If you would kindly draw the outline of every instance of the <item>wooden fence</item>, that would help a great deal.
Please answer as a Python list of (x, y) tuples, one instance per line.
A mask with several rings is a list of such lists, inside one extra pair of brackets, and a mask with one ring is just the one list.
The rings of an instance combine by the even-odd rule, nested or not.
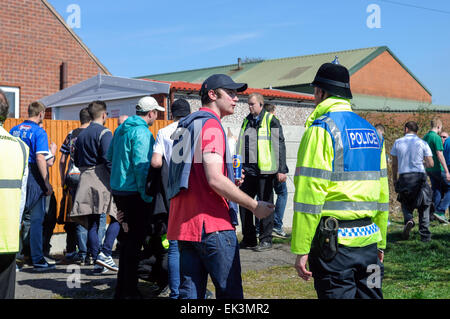
[[(44, 120), (43, 124), (48, 136), (49, 143), (53, 142), (59, 147), (56, 155), (55, 163), (49, 170), (50, 178), (50, 182), (53, 187), (57, 202), (57, 212), (59, 212), (59, 206), (62, 198), (63, 190), (61, 184), (61, 179), (59, 171), (59, 162), (61, 157), (60, 148), (66, 137), (69, 132), (79, 127), (80, 123), (79, 121), (53, 120)], [(172, 123), (172, 121), (166, 120), (156, 120), (150, 128), (150, 130), (155, 138), (158, 130)], [(3, 126), (5, 130), (9, 131), (13, 127), (23, 122), (25, 119), (7, 119)], [(118, 126), (117, 119), (111, 118), (106, 121), (105, 126), (109, 128), (113, 133)], [(56, 225), (55, 229), (55, 233), (60, 233), (64, 232), (63, 225)], [(5, 156), (5, 154), (1, 154), (0, 156)]]

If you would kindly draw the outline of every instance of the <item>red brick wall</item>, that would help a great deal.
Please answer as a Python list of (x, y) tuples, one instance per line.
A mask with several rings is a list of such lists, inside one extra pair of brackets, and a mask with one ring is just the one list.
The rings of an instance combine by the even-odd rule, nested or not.
[(351, 76), (351, 87), (353, 93), (358, 94), (381, 96), (396, 98), (431, 102), (431, 95), (404, 69), (392, 56), (389, 52), (385, 51)]
[(430, 120), (434, 117), (438, 117), (442, 120), (443, 126), (443, 130), (450, 132), (450, 113), (418, 112), (417, 113), (411, 112), (356, 112), (360, 115), (365, 118), (373, 125), (380, 123), (386, 126), (397, 127), (402, 130), (405, 123), (409, 121), (414, 121), (418, 123), (424, 130), (428, 131), (430, 128)]
[(20, 87), (20, 117), (27, 117), (27, 106), (33, 101), (55, 93), (60, 90), (60, 66), (62, 62), (67, 63), (67, 86), (71, 86), (98, 74), (99, 66), (94, 61), (64, 26), (44, 4), (41, 0), (0, 0), (0, 85)]

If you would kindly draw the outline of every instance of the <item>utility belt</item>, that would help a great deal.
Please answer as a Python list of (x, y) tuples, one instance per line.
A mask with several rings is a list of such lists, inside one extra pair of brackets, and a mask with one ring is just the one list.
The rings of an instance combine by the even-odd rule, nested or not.
[(336, 255), (338, 251), (338, 236), (347, 237), (356, 237), (362, 235), (369, 235), (378, 230), (378, 226), (374, 223), (370, 217), (354, 220), (339, 220), (333, 217), (326, 216), (321, 218), (313, 240), (311, 250), (325, 261), (331, 261)]

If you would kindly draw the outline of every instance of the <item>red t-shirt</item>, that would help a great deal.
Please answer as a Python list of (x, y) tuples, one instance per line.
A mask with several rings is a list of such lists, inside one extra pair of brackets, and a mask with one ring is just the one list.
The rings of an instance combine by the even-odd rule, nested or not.
[[(225, 198), (217, 194), (208, 184), (202, 162), (194, 160), (189, 176), (188, 189), (181, 190), (178, 195), (171, 199), (170, 206), (168, 229), (167, 238), (170, 240), (178, 240), (200, 242), (201, 240), (203, 225), (206, 233), (211, 233), (217, 231), (234, 230), (228, 211), (229, 207)], [(222, 170), (224, 175), (227, 175), (225, 160), (225, 148), (226, 146), (224, 134), (220, 126), (219, 122), (213, 119), (209, 119), (205, 123), (202, 129), (201, 142), (201, 147), (202, 153), (216, 153), (222, 156), (224, 162)], [(219, 116), (215, 112), (208, 108), (202, 108), (199, 110), (209, 112), (213, 114), (220, 120)]]

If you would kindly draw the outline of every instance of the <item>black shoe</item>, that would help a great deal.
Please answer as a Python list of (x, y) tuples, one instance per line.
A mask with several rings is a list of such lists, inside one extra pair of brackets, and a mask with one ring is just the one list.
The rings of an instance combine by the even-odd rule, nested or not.
[(258, 245), (257, 244), (251, 245), (249, 245), (242, 241), (239, 245), (239, 248), (242, 249), (254, 249), (258, 247)]
[(421, 238), (421, 242), (422, 242), (426, 243), (431, 241), (431, 238), (429, 237), (425, 237), (427, 238)]
[(410, 232), (412, 228), (413, 228), (415, 224), (413, 220), (409, 220), (404, 227), (402, 235), (402, 239), (406, 240), (409, 239)]
[(255, 251), (260, 252), (264, 251), (271, 250), (273, 247), (271, 242), (262, 242), (255, 248), (254, 249)]
[(39, 272), (41, 272), (49, 270), (55, 269), (55, 265), (54, 264), (52, 265), (48, 263), (47, 262), (44, 258), (39, 262), (34, 264), (33, 265), (33, 270)]

